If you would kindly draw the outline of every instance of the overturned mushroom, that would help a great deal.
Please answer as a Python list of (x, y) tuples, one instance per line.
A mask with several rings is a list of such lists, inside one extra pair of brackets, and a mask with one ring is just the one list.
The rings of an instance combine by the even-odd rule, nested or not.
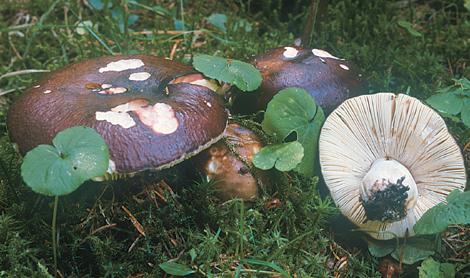
[(307, 90), (327, 115), (341, 103), (348, 98), (368, 93), (368, 84), (360, 68), (352, 62), (335, 57), (323, 50), (288, 46), (275, 48), (262, 54), (251, 57), (247, 60), (261, 72), (263, 79), (261, 86), (253, 92), (243, 92), (233, 87), (230, 97), (234, 113), (250, 114), (261, 110), (265, 110), (270, 100), (281, 90), (291, 87), (298, 87)]
[(212, 89), (212, 83), (196, 73), (192, 68), (176, 62), (148, 55), (121, 55), (89, 59), (65, 66), (45, 76), (31, 86), (11, 106), (7, 116), (7, 126), (11, 140), (18, 145), (20, 153), (24, 154), (40, 144), (50, 144), (58, 132), (73, 126), (88, 126), (98, 132), (105, 140), (109, 148), (110, 156), (110, 164), (109, 173), (133, 173), (149, 169), (159, 169), (171, 166), (203, 150), (221, 137), (226, 127), (228, 113), (221, 98)]
[[(391, 231), (403, 238), (407, 230), (413, 236), (413, 226), (428, 209), (446, 200), (446, 196), (454, 189), (464, 190), (466, 183), (466, 175), (463, 158), (456, 142), (448, 131), (444, 121), (439, 114), (415, 98), (401, 94), (396, 96), (390, 92), (352, 98), (342, 104), (327, 118), (321, 131), (319, 142), (319, 153), (322, 174), (333, 199), (344, 215), (361, 228), (377, 231)], [(369, 233), (374, 237), (380, 239), (388, 239), (392, 237), (389, 233)]]
[(257, 181), (262, 181), (264, 186), (269, 186), (269, 173), (253, 166), (252, 162), (252, 158), (263, 146), (259, 138), (250, 130), (236, 123), (228, 124), (226, 135), (226, 143), (231, 145), (237, 154), (235, 154), (229, 149), (225, 143), (221, 142), (216, 143), (193, 158), (192, 161), (195, 166), (207, 181), (211, 180), (216, 181), (214, 187), (221, 190), (214, 193), (223, 203), (234, 198), (242, 198), (248, 201), (253, 201), (260, 196), (260, 189)]

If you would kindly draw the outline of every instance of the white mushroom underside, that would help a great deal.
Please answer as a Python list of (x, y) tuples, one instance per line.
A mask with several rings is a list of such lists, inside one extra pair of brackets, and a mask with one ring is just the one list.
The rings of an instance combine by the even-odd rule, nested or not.
[[(328, 117), (322, 129), (319, 142), (320, 161), (324, 178), (334, 200), (344, 214), (362, 228), (380, 231), (390, 230), (403, 238), (407, 229), (413, 235), (413, 225), (429, 208), (441, 202), (445, 202), (445, 197), (454, 189), (464, 190), (466, 177), (463, 159), (458, 146), (448, 131), (444, 121), (437, 113), (416, 99), (405, 95), (396, 96), (390, 93), (361, 96), (346, 101)], [(362, 224), (365, 219), (364, 209), (359, 201), (359, 189), (362, 180), (376, 159), (388, 156), (398, 161), (410, 170), (417, 184), (419, 196), (414, 208), (405, 219), (391, 223), (385, 223), (378, 221), (369, 221)], [(390, 239), (392, 235), (371, 233), (372, 236), (382, 239)]]

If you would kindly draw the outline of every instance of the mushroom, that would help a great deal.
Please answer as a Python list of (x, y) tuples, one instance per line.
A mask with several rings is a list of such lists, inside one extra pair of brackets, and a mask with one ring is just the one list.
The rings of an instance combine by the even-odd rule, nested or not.
[(270, 100), (281, 90), (291, 87), (298, 87), (307, 90), (327, 115), (341, 103), (348, 98), (368, 93), (368, 83), (360, 68), (352, 62), (335, 57), (323, 50), (288, 46), (271, 49), (262, 54), (250, 57), (247, 61), (252, 64), (261, 72), (263, 80), (259, 88), (252, 92), (242, 92), (234, 87), (229, 94), (234, 113), (251, 114), (261, 110), (265, 110)]
[(199, 152), (218, 140), (223, 135), (228, 119), (228, 112), (225, 108), (223, 100), (213, 91), (213, 85), (190, 67), (174, 61), (148, 55), (121, 55), (89, 59), (65, 66), (43, 77), (26, 90), (11, 106), (7, 116), (7, 126), (11, 140), (18, 145), (20, 153), (24, 154), (40, 144), (50, 144), (58, 132), (73, 126), (86, 126), (92, 128), (102, 136), (108, 145), (110, 154), (109, 174), (118, 173), (133, 173), (149, 169), (160, 169), (169, 167)]
[[(448, 194), (455, 189), (464, 190), (466, 183), (466, 175), (463, 157), (457, 144), (439, 114), (415, 98), (401, 94), (397, 96), (391, 93), (381, 93), (373, 95), (364, 95), (347, 100), (331, 113), (323, 125), (319, 140), (319, 155), (322, 174), (333, 199), (340, 208), (342, 213), (360, 228), (376, 231), (390, 231), (403, 238), (407, 230), (410, 236), (414, 235), (413, 226), (427, 210), (441, 202), (445, 202)], [(390, 239), (392, 235), (385, 233), (368, 233), (376, 239)]]
[[(214, 144), (193, 158), (192, 161), (196, 168), (207, 181), (216, 181), (214, 187), (221, 190), (214, 192), (215, 196), (223, 202), (229, 201), (233, 198), (242, 198), (250, 202), (254, 201), (260, 196), (260, 192), (257, 177), (264, 186), (270, 187), (269, 176), (268, 171), (264, 171), (253, 166), (252, 162), (252, 158), (263, 146), (260, 140), (251, 130), (236, 123), (232, 123), (228, 125), (225, 136), (226, 143), (218, 142)], [(235, 154), (227, 147), (227, 143), (231, 145), (236, 154)], [(255, 176), (251, 172), (254, 171)]]

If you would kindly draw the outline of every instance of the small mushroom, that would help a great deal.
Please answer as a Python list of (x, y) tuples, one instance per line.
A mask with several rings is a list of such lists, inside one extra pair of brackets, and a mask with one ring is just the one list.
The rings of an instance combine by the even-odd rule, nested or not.
[[(242, 198), (248, 201), (253, 201), (260, 196), (260, 192), (258, 183), (252, 172), (253, 170), (257, 177), (264, 185), (269, 187), (269, 176), (268, 171), (261, 170), (253, 166), (252, 162), (252, 158), (263, 146), (259, 138), (250, 130), (236, 123), (232, 123), (228, 125), (225, 136), (226, 143), (218, 142), (214, 144), (193, 158), (192, 161), (198, 171), (209, 181), (211, 180), (216, 181), (214, 187), (221, 190), (214, 193), (223, 203), (234, 198)], [(225, 144), (230, 144), (236, 153), (235, 155)]]
[(223, 135), (228, 119), (228, 112), (225, 108), (223, 100), (213, 91), (212, 83), (196, 73), (192, 68), (180, 63), (148, 55), (121, 55), (89, 59), (65, 66), (43, 77), (26, 90), (11, 106), (7, 116), (7, 126), (11, 140), (17, 144), (22, 155), (40, 144), (50, 144), (58, 132), (73, 126), (87, 126), (92, 128), (102, 136), (108, 145), (110, 154), (109, 174), (118, 173), (133, 173), (149, 169), (159, 169), (171, 166), (201, 151), (216, 141)]
[(261, 72), (263, 79), (261, 86), (253, 92), (242, 92), (234, 87), (229, 94), (234, 113), (251, 114), (261, 110), (265, 110), (270, 100), (281, 90), (291, 87), (298, 87), (307, 90), (327, 115), (341, 103), (348, 98), (368, 93), (368, 83), (360, 68), (352, 62), (332, 56), (324, 50), (288, 46), (271, 49), (262, 54), (250, 57), (247, 61), (252, 64)]
[[(413, 226), (427, 210), (441, 202), (445, 202), (448, 194), (455, 189), (464, 190), (466, 183), (466, 175), (463, 158), (457, 143), (449, 132), (444, 121), (439, 114), (415, 98), (401, 94), (397, 96), (391, 93), (378, 93), (380, 94), (359, 96), (348, 100), (339, 106), (326, 120), (322, 128), (319, 140), (319, 155), (322, 174), (333, 199), (344, 215), (361, 228), (377, 231), (391, 231), (403, 238), (408, 230), (410, 236), (414, 235)], [(387, 233), (369, 233), (374, 237), (380, 239), (391, 239), (391, 235)]]

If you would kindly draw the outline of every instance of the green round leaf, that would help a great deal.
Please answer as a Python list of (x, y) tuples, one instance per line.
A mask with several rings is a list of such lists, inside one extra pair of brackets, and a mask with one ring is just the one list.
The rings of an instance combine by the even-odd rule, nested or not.
[(301, 160), (303, 156), (303, 147), (299, 142), (295, 141), (293, 142), (272, 144), (262, 148), (259, 152), (254, 155), (252, 159), (253, 164), (258, 168), (265, 170), (271, 169), (274, 165), (279, 171), (289, 171), (295, 168)]
[(295, 170), (300, 173), (310, 177), (314, 175), (314, 164), (319, 134), (321, 126), (325, 119), (323, 111), (320, 107), (317, 108), (315, 101), (306, 90), (294, 87), (280, 91), (269, 103), (262, 124), (263, 130), (270, 134), (275, 136), (280, 140), (282, 140), (294, 131), (297, 133), (297, 139), (302, 145), (304, 149), (304, 156), (301, 162)]
[(207, 77), (230, 83), (236, 86), (241, 90), (246, 91), (252, 91), (256, 89), (261, 85), (262, 79), (261, 72), (252, 65), (248, 63), (234, 60), (229, 64), (227, 60), (223, 58), (207, 55), (200, 55), (193, 58), (193, 66)]
[(53, 141), (55, 147), (48, 145), (40, 145), (26, 154), (21, 169), (22, 176), (27, 185), (31, 187), (34, 191), (46, 195), (63, 195), (71, 193), (75, 190), (86, 180), (103, 175), (107, 171), (109, 162), (109, 155), (107, 146), (103, 138), (91, 128), (77, 126), (65, 130), (57, 134)]

